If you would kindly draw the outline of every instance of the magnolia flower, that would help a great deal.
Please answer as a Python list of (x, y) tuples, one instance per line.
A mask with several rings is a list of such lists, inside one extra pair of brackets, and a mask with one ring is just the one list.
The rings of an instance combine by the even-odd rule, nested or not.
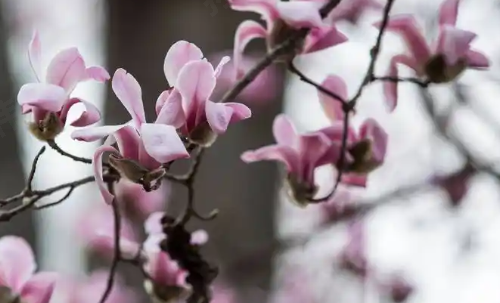
[[(235, 74), (236, 78), (241, 78), (244, 73), (241, 64), (244, 50), (249, 42), (256, 38), (262, 38), (266, 39), (268, 49), (271, 50), (278, 45), (283, 42), (295, 31), (302, 28), (308, 28), (310, 30), (306, 38), (297, 45), (295, 52), (303, 54), (315, 52), (347, 41), (346, 37), (338, 31), (334, 25), (322, 20), (319, 10), (323, 4), (313, 1), (292, 1), (270, 0), (229, 0), (232, 9), (240, 11), (249, 11), (259, 13), (266, 24), (264, 28), (260, 23), (250, 20), (243, 21), (236, 30), (234, 48)], [(286, 60), (290, 60), (296, 54), (288, 55), (287, 53)]]
[[(350, 125), (346, 131), (348, 132), (344, 160), (344, 167), (336, 169), (342, 170), (342, 183), (350, 185), (361, 186), (366, 186), (367, 179), (367, 175), (384, 163), (388, 141), (388, 136), (384, 129), (380, 126), (376, 120), (370, 118), (365, 120), (357, 131)], [(344, 130), (343, 123), (345, 115), (343, 110), (341, 101), (331, 97), (318, 90), (319, 99), (325, 113), (332, 123), (332, 125), (319, 131), (324, 134), (333, 142), (330, 154), (326, 157), (325, 161), (334, 160), (333, 164), (336, 164), (341, 154), (341, 145)], [(344, 81), (339, 77), (334, 75), (330, 75), (322, 82), (322, 86), (335, 94), (343, 100), (347, 100), (347, 88)]]
[(368, 261), (366, 255), (366, 243), (365, 235), (364, 226), (363, 221), (357, 220), (349, 222), (348, 229), (348, 233), (349, 239), (347, 244), (344, 248), (341, 253), (340, 258), (341, 267), (361, 277), (366, 277), (369, 269), (368, 266)]
[(243, 161), (249, 163), (264, 160), (276, 160), (285, 164), (287, 173), (287, 179), (290, 189), (292, 198), (301, 205), (304, 206), (313, 199), (318, 189), (314, 178), (315, 169), (325, 163), (321, 161), (329, 151), (332, 143), (323, 133), (317, 132), (299, 135), (289, 118), (282, 114), (275, 118), (273, 126), (273, 133), (277, 144), (260, 148), (256, 150), (243, 153), (241, 157)]
[(56, 273), (46, 272), (34, 273), (37, 267), (32, 249), (24, 239), (12, 236), (5, 236), (0, 239), (0, 302), (7, 302), (44, 303), (49, 303), (53, 293), (57, 277)]
[[(53, 302), (78, 303), (99, 302), (105, 290), (109, 276), (109, 272), (106, 270), (98, 270), (91, 273), (87, 280), (81, 281), (66, 278), (59, 282), (56, 290)], [(116, 275), (113, 287), (105, 302), (106, 303), (132, 303), (137, 302), (138, 297), (133, 291), (125, 286), (123, 281), (120, 276)]]
[(156, 106), (157, 118), (156, 123), (170, 125), (180, 129), (181, 133), (197, 144), (207, 146), (213, 143), (216, 135), (224, 133), (229, 124), (249, 118), (252, 114), (248, 107), (239, 103), (218, 103), (210, 100), (223, 66), (229, 61), (229, 57), (223, 57), (219, 65), (215, 68), (203, 58), (203, 53), (198, 47), (185, 41), (179, 41), (170, 48), (165, 59), (164, 70), (167, 80), (174, 88), (163, 92), (158, 98)]
[[(414, 17), (409, 15), (394, 16), (390, 19), (387, 26), (387, 30), (399, 33), (404, 40), (409, 50), (409, 54), (400, 54), (393, 57), (389, 67), (388, 76), (392, 78), (398, 78), (397, 64), (403, 64), (414, 70), (418, 76), (424, 78), (432, 83), (445, 83), (455, 80), (466, 68), (477, 69), (489, 68), (489, 60), (484, 54), (471, 49), (471, 43), (477, 37), (475, 33), (457, 28), (456, 23), (458, 11), (459, 0), (447, 0), (442, 3), (439, 13), (439, 32), (437, 40), (430, 46), (426, 41)], [(389, 110), (393, 111), (397, 104), (397, 81), (385, 81), (384, 86), (384, 92)]]
[[(99, 204), (92, 208), (88, 211), (83, 213), (77, 228), (77, 234), (84, 242), (89, 249), (98, 253), (108, 258), (113, 258), (114, 254), (115, 241), (114, 236), (114, 216), (111, 207), (104, 204)], [(120, 227), (120, 248), (122, 256), (128, 258), (132, 258), (136, 256), (140, 247), (138, 243), (139, 238), (130, 222), (122, 216)]]
[(460, 205), (463, 199), (468, 192), (470, 185), (470, 181), (475, 175), (477, 171), (473, 166), (468, 163), (459, 170), (451, 174), (443, 175), (439, 175), (432, 177), (431, 182), (433, 184), (440, 187), (447, 195), (450, 201), (451, 205), (455, 207)]
[(101, 117), (99, 110), (91, 103), (71, 95), (78, 83), (91, 79), (101, 82), (109, 80), (109, 74), (104, 68), (97, 66), (87, 67), (77, 48), (69, 48), (61, 51), (52, 59), (47, 68), (44, 82), (40, 71), (41, 45), (39, 34), (35, 32), (29, 45), (28, 53), (31, 66), (38, 81), (34, 83), (23, 84), (17, 96), (18, 103), (22, 106), (22, 114), (33, 113), (34, 121), (29, 123), (29, 128), (35, 137), (43, 141), (53, 140), (64, 128), (70, 108), (77, 103), (83, 104), (85, 109), (76, 120), (69, 124), (73, 126), (85, 126), (93, 124), (99, 121)]
[(108, 190), (103, 179), (102, 166), (102, 157), (105, 152), (111, 152), (109, 162), (122, 176), (135, 183), (141, 184), (146, 191), (156, 190), (161, 184), (161, 178), (166, 174), (162, 164), (181, 158), (188, 158), (189, 154), (173, 126), (159, 123), (160, 118), (154, 123), (146, 123), (145, 114), (143, 105), (141, 87), (134, 77), (122, 69), (118, 69), (115, 73), (112, 80), (112, 88), (117, 97), (121, 101), (132, 117), (132, 121), (121, 125), (94, 127), (76, 130), (72, 134), (72, 138), (84, 141), (96, 141), (111, 134), (118, 144), (118, 150), (106, 144), (97, 149), (93, 158), (93, 167), (99, 189), (106, 202), (110, 204), (114, 197)]

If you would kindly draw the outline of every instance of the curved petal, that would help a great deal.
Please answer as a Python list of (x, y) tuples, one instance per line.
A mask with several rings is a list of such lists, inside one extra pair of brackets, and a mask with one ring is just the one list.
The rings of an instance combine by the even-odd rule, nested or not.
[(253, 151), (249, 151), (245, 152), (241, 155), (241, 159), (245, 162), (248, 163), (266, 160), (272, 160), (279, 161), (285, 164), (288, 172), (294, 174), (298, 174), (300, 167), (300, 160), (298, 154), (290, 146), (280, 145), (272, 145), (270, 146), (266, 146)]
[(156, 115), (160, 115), (159, 114), (162, 108), (169, 96), (172, 90), (173, 89), (168, 89), (164, 91), (159, 95), (155, 104), (155, 109)]
[(459, 29), (454, 27), (448, 26), (442, 26), (438, 39), (438, 43), (436, 52), (445, 56), (446, 62), (449, 65), (454, 65), (461, 58), (465, 57), (467, 53), (470, 49), (470, 43), (475, 39), (477, 35), (472, 32)]
[(231, 118), (230, 123), (236, 122), (250, 118), (252, 115), (250, 108), (243, 104), (242, 103), (228, 102), (229, 103), (224, 103), (225, 106), (231, 108), (232, 110), (232, 114)]
[(137, 131), (133, 126), (129, 125), (125, 125), (125, 126), (119, 129), (112, 134), (116, 141), (119, 150), (122, 156), (125, 158), (138, 161), (139, 159), (140, 137)]
[(323, 25), (323, 21), (320, 15), (319, 10), (323, 4), (318, 2), (310, 1), (290, 1), (286, 2), (282, 1), (278, 1), (277, 5), (277, 9), (281, 19), (291, 26), (296, 28), (319, 27)]
[(300, 152), (299, 156), (301, 159), (302, 167), (302, 171), (300, 174), (301, 180), (305, 181), (309, 184), (314, 184), (314, 172), (315, 168), (319, 166), (320, 161), (329, 150), (332, 144), (328, 137), (321, 132), (315, 132), (307, 134), (301, 136), (300, 145)]
[(72, 92), (78, 83), (86, 79), (86, 70), (85, 63), (77, 48), (70, 48), (60, 51), (52, 60), (47, 69), (46, 82), (63, 87), (68, 94)]
[(107, 204), (111, 204), (114, 198), (107, 188), (107, 184), (103, 181), (102, 162), (102, 157), (105, 152), (111, 152), (119, 155), (119, 152), (114, 147), (108, 146), (100, 146), (95, 152), (93, 158), (93, 170), (96, 181), (96, 183), (103, 198)]
[(161, 163), (167, 163), (174, 160), (182, 158), (189, 158), (189, 154), (186, 149), (176, 130), (173, 126), (158, 124), (144, 123), (141, 127), (141, 136), (146, 152), (157, 161)]
[(266, 22), (268, 28), (271, 28), (275, 20), (279, 19), (280, 17), (276, 7), (276, 2), (278, 1), (272, 0), (228, 0), (230, 5), (232, 9), (237, 11), (254, 12), (260, 14), (262, 19)]
[(162, 229), (161, 219), (165, 216), (165, 212), (156, 212), (151, 214), (145, 222), (144, 224), (144, 228), (147, 234), (159, 234), (163, 233), (163, 227)]
[(78, 98), (70, 98), (64, 105), (61, 111), (60, 118), (64, 125), (65, 121), (66, 123), (67, 116), (72, 106), (78, 103), (82, 103), (85, 108), (81, 113), (79, 117), (77, 117), (74, 121), (69, 124), (72, 126), (81, 127), (90, 125), (98, 122), (101, 118), (101, 114), (99, 110), (96, 106), (91, 103)]
[(466, 58), (467, 62), (469, 68), (480, 69), (482, 69), (489, 68), (490, 64), (490, 62), (488, 58), (482, 53), (477, 51), (472, 50), (468, 50), (466, 54)]
[(36, 265), (32, 249), (28, 243), (22, 238), (14, 236), (5, 236), (0, 239), (0, 277), (2, 282), (16, 293), (20, 291), (24, 284), (28, 281), (35, 271)]
[[(426, 63), (430, 57), (430, 50), (426, 41), (424, 37), (420, 31), (418, 27), (416, 19), (411, 15), (400, 15), (402, 16), (392, 17), (388, 23), (386, 29), (392, 31), (399, 33), (401, 35), (409, 49), (416, 62), (420, 65), (422, 65)], [(381, 23), (379, 22), (374, 25), (380, 27)]]
[(215, 133), (220, 134), (225, 132), (231, 120), (233, 113), (233, 109), (230, 107), (226, 107), (225, 104), (220, 103), (216, 103), (208, 100), (205, 104), (206, 118), (211, 128)]
[(155, 283), (165, 286), (180, 286), (184, 284), (185, 273), (178, 265), (175, 261), (171, 259), (169, 255), (162, 251), (159, 251), (154, 253), (149, 254), (148, 262), (146, 266), (146, 269)]
[[(397, 105), (398, 95), (398, 81), (386, 80), (383, 84), (383, 90), (385, 98), (385, 103), (389, 111), (391, 112), (395, 109)], [(410, 67), (416, 70), (417, 66), (413, 59), (404, 54), (394, 56), (391, 60), (387, 76), (393, 79), (398, 79), (398, 73), (397, 64), (400, 63)]]
[(184, 65), (191, 61), (203, 59), (203, 54), (201, 50), (194, 44), (186, 41), (181, 40), (173, 44), (168, 51), (165, 58), (164, 63), (164, 70), (165, 76), (170, 86), (175, 86), (177, 81), (178, 74)]
[[(318, 90), (318, 96), (322, 107), (324, 111), (328, 118), (332, 121), (342, 120), (345, 114), (342, 108), (343, 101), (333, 98)], [(347, 89), (346, 85), (344, 81), (341, 77), (334, 75), (330, 75), (322, 82), (321, 86), (331, 92), (335, 94), (343, 100), (347, 100)]]
[(366, 187), (367, 185), (367, 178), (369, 178), (365, 175), (360, 175), (349, 173), (343, 173), (341, 179), (341, 183), (347, 185), (359, 187)]
[(20, 294), (22, 302), (31, 303), (49, 303), (56, 285), (58, 274), (49, 272), (43, 272), (35, 275), (29, 280), (23, 288)]
[(439, 21), (440, 25), (453, 25), (453, 27), (456, 23), (458, 12), (458, 7), (460, 0), (446, 0), (441, 4), (439, 12)]
[(219, 63), (215, 69), (214, 72), (215, 77), (218, 78), (222, 72), (224, 65), (225, 65), (232, 59), (228, 56), (223, 56), (225, 57), (222, 57)]
[(110, 76), (106, 69), (100, 66), (94, 66), (86, 68), (86, 78), (88, 79), (92, 79), (99, 82), (104, 82), (110, 79)]
[(33, 33), (30, 43), (29, 42), (28, 55), (31, 67), (35, 75), (39, 82), (40, 82), (42, 78), (41, 71), (41, 43), (38, 31), (36, 29)]
[(130, 114), (135, 123), (136, 127), (139, 128), (141, 124), (146, 122), (145, 114), (142, 97), (142, 91), (140, 86), (136, 79), (130, 74), (126, 72), (126, 70), (120, 68), (115, 71), (112, 81), (112, 88), (115, 94)]
[(349, 39), (345, 35), (338, 31), (334, 25), (328, 25), (312, 29), (306, 38), (306, 40), (303, 53), (311, 53), (325, 49), (345, 42)]
[(121, 124), (123, 125), (109, 126), (87, 127), (88, 128), (78, 129), (72, 132), (71, 137), (73, 139), (81, 141), (90, 142), (96, 141), (108, 136), (116, 132), (128, 124)]
[(19, 92), (17, 97), (18, 103), (22, 106), (28, 105), (39, 108), (49, 111), (54, 112), (60, 111), (67, 98), (66, 91), (65, 93), (64, 89), (56, 85), (51, 84), (39, 83), (29, 83), (22, 86)]
[(169, 94), (169, 91), (165, 91), (160, 95), (158, 99), (157, 104), (162, 104), (157, 117), (155, 123), (160, 124), (172, 125), (176, 128), (180, 127), (186, 122), (186, 118), (182, 106), (182, 97), (177, 89), (173, 89)]
[(209, 62), (202, 60), (192, 61), (184, 66), (179, 73), (176, 86), (183, 98), (183, 103), (184, 111), (187, 113), (188, 117), (192, 111), (196, 112), (198, 108), (197, 107), (202, 105), (211, 95), (216, 84), (216, 80), (212, 66)]
[(292, 122), (288, 117), (288, 116), (284, 114), (279, 114), (281, 115), (276, 116), (273, 123), (273, 134), (275, 139), (278, 144), (287, 146), (291, 148), (298, 149), (298, 134), (295, 127)]
[(261, 25), (255, 21), (251, 20), (246, 20), (241, 23), (238, 27), (236, 31), (234, 43), (233, 64), (235, 75), (237, 79), (241, 78), (245, 72), (242, 65), (243, 61), (243, 57), (244, 51), (248, 43), (252, 40), (258, 38), (265, 38), (267, 35), (266, 29)]

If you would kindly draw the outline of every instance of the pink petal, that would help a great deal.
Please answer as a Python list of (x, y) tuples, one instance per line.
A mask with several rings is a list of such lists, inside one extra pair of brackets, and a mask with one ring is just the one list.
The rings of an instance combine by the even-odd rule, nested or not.
[(468, 50), (466, 55), (466, 59), (468, 64), (468, 67), (476, 69), (479, 69), (488, 68), (490, 65), (489, 59), (482, 53), (476, 51), (470, 50)]
[(319, 132), (315, 132), (301, 136), (300, 145), (300, 149), (301, 153), (298, 155), (301, 159), (301, 163), (303, 164), (302, 171), (300, 175), (302, 180), (312, 184), (314, 181), (314, 172), (320, 161), (329, 150), (332, 144), (330, 140), (323, 133)]
[(105, 152), (111, 152), (115, 154), (119, 154), (118, 150), (110, 146), (100, 146), (95, 152), (93, 158), (93, 169), (95, 178), (100, 192), (103, 198), (107, 204), (111, 204), (114, 198), (107, 188), (107, 184), (103, 181), (102, 162), (102, 157)]
[(32, 38), (29, 44), (28, 53), (30, 64), (37, 79), (40, 81), (42, 77), (41, 72), (41, 43), (38, 31), (35, 30), (33, 34)]
[(268, 28), (271, 28), (275, 20), (279, 19), (280, 17), (276, 7), (276, 0), (255, 0), (251, 1), (245, 0), (228, 0), (230, 5), (232, 9), (237, 11), (254, 12), (260, 14), (262, 18), (266, 23)]
[(360, 134), (361, 138), (369, 138), (372, 142), (372, 156), (375, 161), (379, 163), (383, 162), (386, 154), (388, 141), (388, 135), (379, 123), (375, 119), (370, 118), (365, 121), (362, 125), (360, 130)]
[(245, 72), (242, 65), (243, 63), (243, 57), (244, 51), (248, 43), (252, 40), (256, 38), (265, 38), (267, 35), (266, 29), (261, 25), (255, 21), (251, 20), (246, 20), (241, 23), (238, 27), (236, 31), (234, 45), (233, 64), (235, 72), (235, 75), (237, 79), (241, 78)]
[(174, 261), (163, 251), (160, 251), (156, 253), (150, 254), (147, 269), (153, 280), (160, 285), (169, 286), (180, 286), (183, 281), (179, 278), (183, 275), (183, 271), (179, 268), (178, 264)]
[(101, 114), (99, 110), (96, 106), (91, 103), (78, 98), (70, 98), (64, 105), (61, 112), (60, 117), (62, 122), (65, 123), (68, 115), (69, 111), (74, 104), (78, 103), (82, 103), (85, 107), (84, 111), (69, 125), (74, 126), (80, 127), (87, 126), (98, 122), (101, 118)]
[(141, 136), (147, 153), (157, 161), (161, 163), (167, 163), (174, 160), (182, 158), (189, 158), (189, 154), (174, 127), (168, 125), (145, 123), (141, 127)]
[(177, 82), (177, 78), (180, 71), (184, 65), (191, 61), (195, 60), (199, 60), (203, 58), (203, 53), (195, 44), (184, 41), (181, 40), (172, 45), (166, 55), (164, 62), (164, 72), (167, 80), (170, 86), (175, 86)]
[(299, 138), (295, 127), (290, 119), (284, 114), (280, 114), (274, 119), (273, 126), (273, 132), (275, 140), (278, 144), (287, 146), (293, 148), (298, 148), (298, 140)]
[(449, 26), (442, 26), (440, 33), (436, 52), (444, 55), (448, 65), (454, 65), (461, 58), (465, 57), (470, 48), (470, 43), (478, 36), (474, 33)]
[(439, 12), (439, 21), (440, 25), (453, 25), (453, 27), (456, 23), (458, 12), (458, 7), (460, 0), (446, 0), (441, 4)]
[[(390, 19), (387, 25), (387, 30), (393, 31), (401, 34), (404, 40), (416, 62), (420, 65), (422, 65), (426, 63), (430, 57), (430, 51), (427, 43), (424, 37), (420, 31), (418, 27), (417, 22), (413, 16), (409, 15), (401, 15)], [(378, 28), (382, 24), (380, 23), (375, 24)]]
[(250, 118), (252, 114), (251, 110), (245, 105), (241, 103), (237, 103), (229, 102), (228, 103), (224, 103), (225, 106), (231, 108), (232, 110), (232, 114), (231, 118), (230, 123), (236, 122)]
[(139, 128), (141, 124), (146, 122), (145, 115), (142, 98), (142, 91), (140, 86), (136, 79), (132, 75), (128, 73), (122, 68), (116, 70), (112, 80), (112, 88), (115, 94), (130, 114), (135, 123), (136, 127)]
[(51, 84), (39, 83), (29, 83), (22, 86), (19, 92), (17, 97), (18, 103), (22, 106), (28, 105), (49, 111), (54, 112), (60, 111), (64, 103), (67, 99), (67, 95), (63, 88), (56, 85)]
[(331, 25), (327, 25), (312, 29), (306, 39), (306, 42), (304, 48), (304, 53), (311, 53), (332, 47), (339, 44), (346, 42), (348, 40), (346, 36), (337, 30), (335, 26)]
[(115, 195), (120, 203), (126, 203), (134, 214), (137, 214), (140, 219), (145, 219), (151, 214), (158, 211), (164, 210), (166, 206), (166, 203), (171, 192), (171, 183), (167, 182), (162, 182), (159, 188), (150, 192), (146, 192), (141, 184), (134, 183), (124, 178), (122, 178), (115, 186)]
[(322, 3), (307, 1), (302, 1), (298, 0), (296, 1), (292, 1), (286, 2), (282, 1), (278, 1), (277, 5), (277, 9), (282, 20), (292, 26), (296, 28), (319, 27), (323, 25), (323, 21), (319, 13)]
[(73, 139), (81, 141), (90, 142), (96, 141), (108, 136), (116, 132), (120, 129), (126, 126), (128, 124), (121, 124), (123, 125), (109, 126), (89, 127), (76, 130), (72, 132), (71, 137)]
[(165, 216), (165, 212), (156, 212), (151, 214), (145, 222), (144, 224), (144, 228), (147, 234), (158, 234), (163, 233), (163, 229), (161, 223), (161, 219)]
[(231, 60), (229, 56), (224, 56), (220, 61), (216, 68), (215, 67), (214, 74), (217, 79), (220, 75), (223, 69), (224, 65), (225, 65)]
[[(328, 118), (332, 121), (343, 120), (344, 114), (342, 107), (342, 101), (331, 97), (318, 90), (318, 96), (323, 109)], [(322, 83), (322, 88), (323, 87), (339, 96), (343, 100), (347, 100), (347, 88), (345, 83), (341, 77), (334, 75), (329, 75)]]
[(24, 285), (31, 277), (35, 271), (36, 265), (32, 249), (28, 243), (23, 238), (12, 236), (5, 236), (0, 239), (0, 276), (2, 281), (7, 287), (11, 288), (13, 292), (18, 293)]
[(46, 81), (51, 84), (57, 85), (63, 87), (67, 93), (71, 93), (79, 82), (84, 80), (86, 77), (86, 67), (83, 59), (77, 48), (69, 48), (58, 53), (51, 61), (47, 69)]
[[(160, 95), (158, 99), (157, 104), (162, 104), (162, 106), (158, 113), (155, 123), (160, 124), (172, 125), (176, 128), (181, 127), (186, 121), (185, 115), (182, 106), (182, 96), (176, 88), (171, 91), (173, 92), (165, 91)], [(164, 101), (160, 99), (165, 99)]]
[[(389, 111), (391, 112), (395, 109), (397, 105), (398, 95), (398, 82), (394, 81), (383, 81), (383, 88), (385, 99), (385, 103)], [(412, 58), (404, 54), (394, 56), (391, 60), (387, 76), (393, 78), (398, 78), (398, 73), (397, 64), (400, 63), (410, 67), (416, 69), (416, 64)]]
[(29, 303), (48, 303), (51, 299), (56, 283), (58, 276), (56, 273), (45, 272), (43, 273), (39, 273), (35, 275), (26, 283), (21, 292), (20, 295), (22, 299), (22, 302)]
[(366, 187), (367, 185), (367, 176), (365, 175), (348, 174), (344, 173), (342, 176), (341, 181), (342, 184), (359, 187)]
[(137, 131), (133, 126), (129, 125), (125, 125), (125, 126), (119, 129), (114, 133), (112, 134), (116, 140), (117, 145), (120, 152), (123, 157), (129, 159), (139, 161), (139, 155), (140, 137)]
[(225, 132), (231, 120), (233, 113), (233, 109), (224, 105), (226, 104), (211, 102), (213, 101), (206, 101), (205, 106), (206, 118), (211, 128), (215, 133), (220, 134)]
[(99, 82), (104, 82), (110, 79), (110, 76), (108, 72), (103, 67), (99, 66), (93, 66), (86, 68), (86, 70), (87, 78), (92, 79)]
[(191, 239), (190, 243), (193, 245), (202, 245), (208, 242), (209, 237), (208, 233), (204, 230), (196, 230), (198, 231), (194, 231), (191, 235)]
[(249, 151), (245, 152), (241, 155), (241, 159), (245, 162), (248, 163), (266, 160), (273, 160), (281, 162), (286, 165), (286, 168), (289, 173), (299, 173), (300, 164), (300, 160), (298, 155), (292, 147), (283, 145), (272, 145), (270, 146), (266, 146), (253, 151)]
[(213, 67), (209, 62), (202, 60), (192, 61), (184, 66), (179, 73), (176, 86), (183, 98), (183, 106), (186, 113), (193, 111), (195, 106), (201, 105), (201, 102), (205, 102), (211, 95), (216, 83)]
[(162, 92), (157, 99), (155, 106), (155, 111), (158, 116), (162, 108), (169, 96), (172, 90), (173, 89), (169, 89)]

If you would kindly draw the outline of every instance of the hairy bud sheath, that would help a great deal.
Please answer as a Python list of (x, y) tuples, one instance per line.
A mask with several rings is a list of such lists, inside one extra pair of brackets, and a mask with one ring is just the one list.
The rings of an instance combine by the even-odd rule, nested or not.
[(52, 112), (48, 112), (45, 116), (43, 120), (31, 122), (29, 124), (29, 129), (32, 134), (38, 139), (45, 142), (55, 139), (63, 130), (64, 126), (59, 117), (56, 113)]

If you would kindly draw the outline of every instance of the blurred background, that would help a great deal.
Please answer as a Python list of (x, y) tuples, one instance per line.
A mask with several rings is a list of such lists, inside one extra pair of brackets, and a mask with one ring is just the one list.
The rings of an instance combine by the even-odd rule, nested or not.
[[(371, 175), (366, 190), (340, 188), (342, 203), (358, 202), (382, 204), (350, 222), (338, 220), (327, 207), (313, 206), (303, 209), (291, 204), (281, 190), (281, 174), (274, 163), (244, 164), (240, 159), (241, 152), (272, 143), (271, 124), (277, 113), (287, 112), (302, 131), (318, 129), (329, 124), (318, 103), (316, 90), (285, 72), (281, 66), (271, 66), (236, 101), (245, 103), (253, 110), (253, 117), (230, 128), (206, 154), (196, 184), (197, 205), (201, 211), (220, 210), (217, 220), (191, 226), (206, 229), (211, 236), (205, 250), (208, 259), (220, 265), (219, 287), (232, 290), (239, 297), (232, 302), (385, 302), (398, 301), (419, 302), (498, 302), (500, 298), (500, 228), (499, 177), (470, 168), (466, 157), (445, 136), (457, 138), (480, 163), (495, 168), (500, 148), (499, 69), (500, 42), (494, 29), (499, 27), (500, 2), (493, 0), (463, 0), (459, 12), (458, 26), (479, 33), (473, 47), (489, 55), (493, 67), (488, 71), (467, 71), (456, 83), (431, 88), (434, 104), (432, 116), (427, 113), (417, 87), (404, 83), (399, 86), (400, 102), (396, 111), (390, 115), (385, 112), (381, 84), (374, 84), (365, 90), (354, 122), (359, 125), (366, 117), (375, 117), (389, 132), (389, 151), (385, 164)], [(197, 44), (212, 63), (232, 51), (235, 29), (241, 21), (257, 15), (232, 11), (224, 0), (1, 0), (0, 31), (0, 99), (1, 145), (0, 196), (7, 197), (19, 192), (23, 187), (33, 159), (42, 145), (28, 133), (16, 101), (18, 87), (34, 78), (29, 66), (27, 46), (35, 27), (41, 33), (43, 65), (62, 48), (78, 46), (88, 65), (104, 65), (111, 74), (120, 66), (135, 76), (141, 85), (147, 116), (152, 119), (157, 96), (168, 87), (162, 68), (166, 52), (173, 43), (181, 39)], [(0, 226), (0, 233), (20, 235), (33, 244), (41, 268), (58, 271), (81, 280), (94, 270), (110, 264), (106, 256), (90, 249), (88, 230), (109, 224), (112, 220), (101, 207), (102, 201), (94, 185), (84, 185), (59, 207), (25, 213)], [(338, 28), (349, 37), (349, 42), (296, 60), (297, 67), (319, 83), (331, 72), (345, 78), (351, 96), (362, 80), (377, 33), (371, 24), (380, 19), (381, 11), (367, 10), (357, 23), (341, 22)], [(92, 174), (90, 166), (72, 161), (49, 149), (42, 157), (35, 179), (35, 187), (42, 189)], [(74, 94), (99, 106), (105, 114), (105, 124), (123, 123), (128, 118), (124, 109), (107, 85), (89, 83), (80, 84)], [(415, 1), (397, 0), (392, 13), (414, 13), (432, 38), (440, 0)], [(176, 214), (185, 201), (184, 189), (166, 185), (154, 208)], [(376, 74), (385, 74), (390, 57), (405, 50), (398, 36), (386, 34)], [(56, 141), (65, 151), (90, 158), (97, 144), (71, 141), (69, 127)], [(121, 266), (123, 281), (143, 297), (138, 270)], [(250, 44), (248, 66), (264, 54), (264, 41)], [(216, 93), (219, 97), (232, 84), (229, 73), (218, 86)], [(327, 187), (335, 179), (326, 171), (320, 171), (321, 182)], [(140, 233), (143, 216), (132, 217), (131, 225)], [(436, 123), (443, 127), (446, 135), (436, 130)], [(351, 257), (350, 248), (363, 254)], [(128, 296), (131, 303), (145, 300)], [(43, 202), (48, 203), (60, 197), (55, 195)]]

